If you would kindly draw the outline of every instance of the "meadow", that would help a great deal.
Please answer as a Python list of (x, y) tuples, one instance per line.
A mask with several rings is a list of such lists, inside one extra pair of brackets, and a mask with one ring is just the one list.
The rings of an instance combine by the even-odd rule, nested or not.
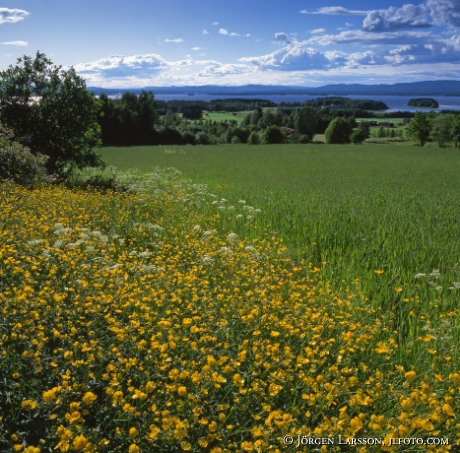
[(213, 121), (235, 121), (239, 124), (250, 112), (246, 111), (236, 112), (227, 112), (203, 111), (203, 119)]
[[(0, 451), (33, 453), (60, 452), (307, 452), (458, 451), (460, 387), (458, 309), (460, 237), (458, 218), (459, 150), (402, 145), (312, 145), (104, 148), (102, 156), (120, 169), (139, 168), (120, 177), (132, 182), (128, 192), (92, 191), (53, 186), (28, 190), (8, 183), (1, 186), (0, 304), (2, 312), (0, 344)], [(331, 438), (333, 445), (305, 444)]]

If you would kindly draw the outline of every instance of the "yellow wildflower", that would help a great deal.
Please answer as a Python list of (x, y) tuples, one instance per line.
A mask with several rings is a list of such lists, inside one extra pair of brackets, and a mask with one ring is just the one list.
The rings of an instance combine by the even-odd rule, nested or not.
[(89, 391), (90, 392), (86, 392), (82, 399), (85, 404), (90, 405), (95, 402), (98, 397), (93, 393)]
[(28, 410), (33, 410), (37, 408), (38, 404), (36, 401), (32, 400), (24, 400), (21, 404), (22, 408)]
[(88, 443), (88, 439), (83, 435), (81, 434), (77, 436), (76, 436), (73, 443), (73, 446), (75, 450), (80, 450), (84, 448), (85, 448)]

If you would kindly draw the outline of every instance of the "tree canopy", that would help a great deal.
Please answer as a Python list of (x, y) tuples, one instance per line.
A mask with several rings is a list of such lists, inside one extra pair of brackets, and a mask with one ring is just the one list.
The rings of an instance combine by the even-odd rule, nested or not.
[(407, 134), (412, 138), (418, 142), (420, 146), (424, 146), (430, 138), (431, 132), (433, 125), (434, 114), (429, 113), (416, 112), (415, 117), (411, 121), (407, 129)]
[(5, 70), (0, 72), (0, 122), (13, 129), (18, 140), (29, 147), (35, 153), (41, 153), (48, 156), (48, 168), (53, 171), (62, 171), (69, 166), (97, 165), (101, 162), (94, 150), (100, 143), (100, 128), (98, 122), (98, 102), (93, 94), (88, 91), (84, 79), (78, 76), (73, 68), (66, 70), (53, 64), (43, 53), (37, 52), (35, 58), (27, 56), (18, 59), (15, 66), (11, 65)]
[(331, 144), (342, 144), (350, 142), (350, 138), (352, 131), (352, 127), (349, 121), (345, 118), (341, 117), (337, 117), (331, 121), (325, 132), (326, 143)]

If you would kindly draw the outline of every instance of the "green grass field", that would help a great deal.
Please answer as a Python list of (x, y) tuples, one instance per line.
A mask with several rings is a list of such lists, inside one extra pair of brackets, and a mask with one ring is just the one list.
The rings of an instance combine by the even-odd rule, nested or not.
[(231, 113), (233, 112), (213, 112), (203, 111), (203, 119), (208, 120), (220, 122), (218, 121), (229, 121), (233, 120), (238, 122), (236, 123), (240, 123), (246, 115), (251, 112), (245, 111), (237, 112)]
[[(227, 145), (200, 147), (166, 147), (104, 148), (101, 155), (107, 162), (122, 169), (134, 167), (146, 170), (154, 166), (175, 167), (193, 181), (209, 184), (211, 190), (233, 203), (241, 199), (262, 210), (259, 222), (262, 229), (279, 233), (295, 259), (306, 258), (323, 267), (325, 277), (338, 289), (354, 285), (357, 281), (372, 302), (393, 309), (404, 298), (429, 298), (454, 308), (458, 291), (449, 289), (460, 278), (456, 265), (460, 260), (460, 224), (458, 220), (458, 206), (460, 158), (458, 151), (427, 146), (423, 148), (406, 143), (389, 145), (267, 145), (263, 146)], [(420, 273), (430, 274), (434, 269), (440, 269), (440, 278), (413, 278)]]

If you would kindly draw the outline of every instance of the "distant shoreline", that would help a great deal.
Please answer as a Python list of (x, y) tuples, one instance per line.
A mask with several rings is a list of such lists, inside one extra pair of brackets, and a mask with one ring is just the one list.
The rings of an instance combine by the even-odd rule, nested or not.
[[(163, 101), (183, 100), (184, 101), (203, 101), (208, 102), (212, 100), (233, 98), (248, 99), (255, 98), (269, 100), (274, 102), (279, 105), (284, 102), (297, 102), (301, 103), (310, 100), (325, 96), (315, 95), (302, 95), (288, 94), (280, 95), (259, 93), (251, 95), (239, 95), (237, 96), (197, 93), (193, 96), (189, 96), (188, 92), (164, 94), (153, 91), (155, 99)], [(403, 111), (411, 112), (420, 111), (428, 111), (432, 110), (438, 112), (445, 110), (460, 110), (460, 96), (438, 96), (432, 95), (426, 97), (432, 97), (437, 100), (439, 107), (435, 109), (416, 107), (411, 107), (407, 105), (412, 96), (392, 95), (380, 95), (369, 94), (365, 95), (354, 95), (342, 96), (352, 99), (368, 99), (378, 101), (382, 101), (388, 105), (389, 109), (382, 112)], [(121, 97), (122, 91), (118, 93), (109, 95), (109, 97)]]
[(406, 96), (415, 97), (460, 96), (460, 81), (454, 80), (438, 80), (406, 83), (368, 85), (358, 84), (335, 84), (316, 87), (261, 85), (254, 84), (241, 86), (219, 86), (215, 85), (193, 86), (148, 86), (141, 88), (111, 88), (91, 87), (87, 88), (97, 94), (104, 93), (110, 95), (130, 91), (137, 93), (143, 90), (150, 91), (156, 94), (172, 95), (170, 94), (193, 96), (202, 95), (223, 96), (228, 97), (272, 95), (281, 96), (369, 96)]

